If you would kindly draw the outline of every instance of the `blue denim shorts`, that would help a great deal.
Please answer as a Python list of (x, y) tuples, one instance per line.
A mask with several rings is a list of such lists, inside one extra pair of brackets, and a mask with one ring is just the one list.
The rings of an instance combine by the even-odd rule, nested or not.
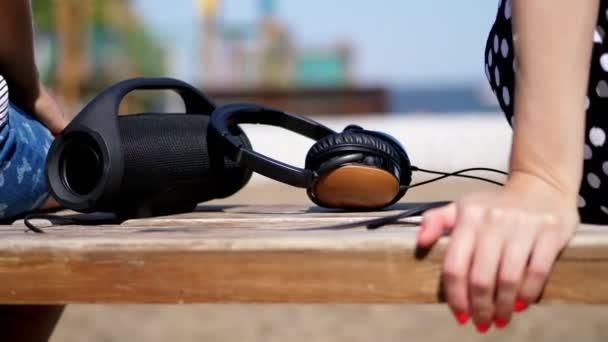
[(0, 220), (20, 217), (38, 209), (45, 203), (49, 196), (48, 184), (46, 180), (45, 171), (46, 156), (54, 137), (47, 128), (33, 117), (12, 105), (9, 105), (8, 120), (0, 130)]

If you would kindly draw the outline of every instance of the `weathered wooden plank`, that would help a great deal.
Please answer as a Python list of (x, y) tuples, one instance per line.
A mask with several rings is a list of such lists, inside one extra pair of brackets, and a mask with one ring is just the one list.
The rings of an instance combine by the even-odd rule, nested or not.
[[(22, 224), (0, 227), (0, 303), (23, 304), (96, 303), (436, 303), (440, 301), (440, 269), (447, 237), (425, 256), (416, 250), (415, 239), (417, 227), (405, 223), (376, 230), (360, 228), (345, 230), (305, 230), (307, 228), (381, 216), (388, 213), (311, 213), (301, 208), (273, 207), (264, 209), (242, 208), (142, 220), (131, 220), (120, 225), (96, 226), (68, 226), (47, 228), (48, 234), (24, 233)], [(547, 287), (543, 301), (548, 302), (608, 303), (608, 227), (583, 226), (559, 259)]]

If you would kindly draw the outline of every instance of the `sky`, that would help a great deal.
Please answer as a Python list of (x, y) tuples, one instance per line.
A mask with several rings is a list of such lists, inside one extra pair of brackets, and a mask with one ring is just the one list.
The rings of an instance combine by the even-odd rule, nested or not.
[[(277, 16), (285, 24), (298, 46), (325, 46), (339, 40), (349, 40), (355, 48), (354, 65), (356, 79), (363, 84), (413, 85), (470, 82), (480, 82), (485, 78), (483, 53), (488, 33), (496, 15), (498, 0), (325, 0), (278, 0)], [(136, 12), (170, 50), (175, 63), (174, 76), (189, 80), (196, 79), (197, 71), (198, 18), (192, 0), (134, 0)], [(257, 7), (258, 0), (223, 0), (221, 19), (231, 23), (242, 23), (253, 22), (259, 15)]]

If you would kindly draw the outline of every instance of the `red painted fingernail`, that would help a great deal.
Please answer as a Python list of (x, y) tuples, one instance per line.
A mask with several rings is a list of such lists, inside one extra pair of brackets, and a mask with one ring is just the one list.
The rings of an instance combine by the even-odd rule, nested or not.
[(521, 312), (525, 310), (528, 306), (528, 305), (525, 301), (521, 299), (517, 299), (514, 305), (514, 310), (517, 312)]
[(420, 238), (420, 237), (423, 233), (426, 228), (427, 227), (423, 224), (425, 223), (421, 224), (418, 232), (418, 238)]
[(495, 319), (495, 326), (499, 329), (501, 329), (505, 327), (509, 324), (509, 321), (505, 319), (500, 318), (496, 318), (498, 319)]
[(469, 319), (469, 315), (464, 312), (459, 312), (454, 314), (456, 319), (457, 320), (459, 324), (463, 325), (467, 323)]
[(488, 323), (477, 323), (475, 324), (477, 329), (480, 333), (485, 333), (489, 330), (490, 326), (490, 324)]

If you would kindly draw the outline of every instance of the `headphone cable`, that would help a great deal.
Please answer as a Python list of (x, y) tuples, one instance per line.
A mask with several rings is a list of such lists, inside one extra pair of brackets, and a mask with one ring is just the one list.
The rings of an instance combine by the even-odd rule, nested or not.
[(52, 226), (60, 226), (79, 225), (84, 226), (116, 224), (121, 224), (124, 220), (117, 217), (99, 218), (92, 218), (88, 219), (84, 218), (66, 216), (54, 214), (42, 213), (32, 213), (27, 215), (22, 219), (25, 226), (26, 232), (30, 231), (39, 234), (45, 234), (46, 232), (40, 227), (31, 222), (33, 220), (46, 220), (50, 222)]
[(483, 181), (496, 185), (500, 186), (504, 186), (504, 184), (487, 178), (477, 176), (465, 175), (462, 174), (465, 173), (475, 171), (484, 171), (497, 173), (503, 175), (508, 175), (508, 173), (503, 171), (491, 168), (480, 167), (476, 167), (464, 169), (453, 172), (446, 172), (423, 169), (416, 166), (411, 166), (411, 170), (420, 172), (425, 173), (441, 175), (441, 176), (407, 186), (406, 189), (409, 189), (424, 185), (431, 183), (450, 177), (456, 177), (472, 179)]

